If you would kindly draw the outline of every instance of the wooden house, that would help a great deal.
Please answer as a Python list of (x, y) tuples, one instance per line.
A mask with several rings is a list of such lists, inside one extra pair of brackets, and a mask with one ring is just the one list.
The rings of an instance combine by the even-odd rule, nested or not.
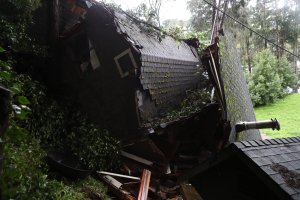
[(196, 49), (192, 46), (183, 41), (179, 41), (167, 35), (162, 34), (160, 30), (127, 14), (120, 10), (110, 8), (102, 4), (91, 1), (73, 1), (69, 0), (60, 2), (59, 30), (60, 34), (60, 66), (56, 74), (59, 87), (66, 93), (70, 94), (95, 123), (99, 124), (115, 132), (122, 132), (123, 136), (139, 132), (142, 125), (152, 119), (160, 116), (180, 103), (187, 90), (197, 87), (203, 72), (200, 68), (200, 61)]

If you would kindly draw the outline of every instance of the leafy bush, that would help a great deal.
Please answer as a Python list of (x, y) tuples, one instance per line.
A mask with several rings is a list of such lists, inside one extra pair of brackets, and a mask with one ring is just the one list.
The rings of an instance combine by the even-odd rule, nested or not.
[(297, 76), (293, 73), (291, 65), (285, 56), (282, 56), (278, 61), (274, 54), (269, 50), (266, 49), (254, 56), (254, 66), (252, 74), (248, 74), (248, 83), (252, 101), (254, 105), (263, 105), (274, 102), (278, 99), (284, 97), (286, 94), (286, 90), (288, 87), (295, 88), (297, 84)]
[(60, 181), (48, 179), (47, 174), (46, 175), (47, 169), (45, 165), (42, 161), (46, 153), (40, 148), (39, 143), (36, 139), (30, 137), (26, 131), (26, 130), (20, 128), (15, 124), (11, 124), (7, 132), (6, 131), (7, 136), (4, 151), (5, 161), (3, 167), (3, 177), (1, 177), (1, 187), (4, 192), (4, 199), (42, 200), (43, 199), (47, 200), (52, 199), (82, 199), (83, 195), (76, 191), (70, 187), (65, 185)]
[(282, 56), (277, 62), (276, 68), (279, 75), (282, 81), (282, 88), (285, 89), (288, 87), (293, 88), (295, 88), (297, 83), (298, 78), (296, 74), (293, 72), (291, 64), (287, 59), (286, 56)]
[[(10, 125), (6, 134), (6, 138), (0, 138), (1, 145), (5, 144), (4, 152), (5, 156), (0, 182), (4, 195), (4, 199), (82, 199), (85, 197), (82, 190), (73, 184), (69, 186), (60, 181), (50, 179), (47, 175), (47, 167), (42, 160), (45, 155), (45, 147), (64, 148), (79, 155), (84, 162), (90, 167), (99, 170), (117, 167), (119, 145), (118, 141), (110, 137), (107, 131), (97, 128), (88, 121), (85, 116), (81, 114), (70, 105), (60, 105), (46, 94), (46, 88), (37, 82), (32, 80), (29, 76), (15, 73), (13, 69), (20, 65), (25, 68), (29, 67), (22, 61), (22, 56), (27, 55), (40, 57), (45, 55), (45, 49), (36, 44), (33, 38), (29, 36), (28, 31), (33, 23), (32, 16), (33, 11), (40, 6), (40, 0), (8, 0), (1, 1), (0, 12), (0, 84), (8, 88), (12, 93), (12, 105), (13, 111), (10, 121)], [(1, 46), (9, 50), (6, 52)]]
[(179, 107), (179, 108), (171, 110), (165, 114), (167, 115), (163, 117), (158, 119), (151, 122), (151, 125), (155, 127), (160, 125), (161, 123), (165, 123), (177, 120), (186, 117), (188, 117), (198, 112), (206, 105), (210, 102), (210, 93), (208, 89), (209, 88), (200, 88), (196, 89), (187, 91), (187, 96), (182, 101)]
[(23, 127), (27, 129), (31, 135), (40, 140), (44, 148), (50, 149), (52, 148), (70, 151), (79, 156), (83, 163), (91, 169), (96, 170), (111, 170), (117, 168), (119, 163), (120, 142), (111, 136), (107, 130), (103, 130), (88, 121), (87, 117), (80, 112), (75, 105), (69, 104), (66, 100), (60, 105), (52, 98), (45, 94), (46, 89), (40, 83), (24, 78), (24, 83), (23, 91), (27, 96), (31, 104), (31, 112), (27, 120), (23, 122)]
[(4, 0), (6, 1), (1, 1), (0, 12), (1, 13), (0, 18), (0, 46), (4, 47), (11, 50), (15, 52), (30, 53), (37, 55), (46, 55), (46, 48), (37, 44), (34, 39), (28, 34), (28, 30), (31, 28), (34, 23), (32, 18), (33, 12), (41, 5), (39, 0)]
[[(1, 138), (1, 142), (4, 142), (4, 155), (3, 172), (0, 181), (0, 185), (2, 189), (4, 199), (37, 199), (82, 199), (80, 198), (75, 198), (83, 194), (78, 193), (71, 188), (58, 181), (48, 179), (46, 173), (47, 169), (45, 164), (42, 161), (46, 153), (41, 148), (38, 140), (30, 136), (27, 130), (21, 127), (22, 122), (27, 119), (30, 110), (29, 106), (30, 102), (22, 93), (22, 88), (25, 84), (22, 80), (26, 76), (18, 75), (11, 70), (12, 61), (5, 62), (0, 59), (0, 84), (8, 88), (12, 93), (12, 106), (14, 111), (10, 117), (10, 123), (8, 129), (5, 134), (5, 138)], [(0, 48), (2, 52), (4, 51)]]
[[(49, 179), (47, 175), (47, 167), (42, 160), (46, 154), (42, 147), (60, 147), (75, 152), (90, 167), (97, 170), (117, 167), (119, 147), (119, 142), (109, 136), (109, 132), (97, 128), (88, 121), (85, 116), (78, 112), (74, 112), (75, 108), (61, 106), (46, 94), (46, 89), (39, 83), (32, 80), (29, 76), (17, 74), (11, 70), (12, 61), (5, 61), (0, 60), (0, 83), (12, 91), (12, 106), (14, 111), (10, 118), (10, 125), (6, 133), (6, 138), (0, 138), (4, 141), (5, 147), (4, 149), (5, 159), (3, 167), (3, 173), (0, 181), (0, 185), (4, 192), (4, 199), (84, 199), (84, 191), (69, 186), (60, 181)], [(0, 51), (5, 51), (0, 47)], [(89, 183), (84, 184), (89, 186)]]
[(65, 181), (59, 181), (48, 177), (48, 171), (47, 167), (43, 161), (46, 152), (42, 150), (39, 144), (39, 141), (34, 138), (30, 137), (26, 130), (18, 127), (13, 121), (6, 133), (6, 144), (4, 149), (5, 161), (3, 166), (4, 170), (3, 177), (1, 177), (1, 187), (4, 192), (4, 199), (40, 200), (81, 200), (88, 196), (89, 191), (94, 191), (101, 194), (103, 199), (109, 199), (106, 195), (106, 188), (99, 182), (89, 177), (85, 180), (80, 181), (76, 183)]
[(91, 169), (96, 170), (109, 170), (107, 171), (116, 170), (119, 166), (120, 162), (120, 142), (109, 135), (109, 131), (100, 129), (91, 123), (88, 122), (87, 118), (83, 117), (81, 113), (77, 111), (78, 112), (73, 112), (71, 119), (72, 124), (69, 123), (70, 130), (67, 131), (66, 140), (67, 145), (64, 145), (81, 158), (82, 162)]
[(270, 50), (265, 49), (259, 53), (254, 57), (254, 67), (252, 72), (249, 76), (249, 88), (251, 96), (252, 101), (254, 105), (262, 105), (276, 101), (279, 98), (283, 95), (282, 85), (282, 81), (276, 69), (276, 57), (272, 54)]

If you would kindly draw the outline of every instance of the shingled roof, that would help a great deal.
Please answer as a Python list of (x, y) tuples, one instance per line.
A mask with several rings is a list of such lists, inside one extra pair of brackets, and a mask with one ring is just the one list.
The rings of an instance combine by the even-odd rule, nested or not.
[(144, 90), (149, 90), (151, 97), (156, 103), (158, 105), (166, 104), (171, 100), (182, 94), (188, 89), (195, 87), (199, 82), (200, 78), (199, 73), (201, 63), (195, 48), (180, 40), (177, 40), (172, 37), (167, 35), (158, 28), (146, 22), (140, 20), (119, 9), (113, 8), (103, 3), (94, 1), (94, 0), (85, 1), (88, 5), (80, 7), (84, 3), (78, 4), (83, 1), (77, 0), (64, 0), (61, 7), (62, 19), (60, 24), (60, 28), (63, 32), (67, 32), (73, 27), (82, 20), (80, 16), (84, 16), (89, 10), (98, 9), (98, 12), (104, 13), (102, 17), (107, 19), (107, 26), (114, 26), (116, 31), (124, 38), (132, 48), (139, 53), (139, 64), (140, 70), (139, 75), (140, 81)]
[(222, 167), (229, 159), (231, 163), (233, 160), (240, 161), (242, 167), (250, 171), (266, 186), (276, 195), (278, 199), (287, 199), (300, 200), (300, 137), (293, 137), (291, 138), (283, 138), (263, 140), (243, 141), (233, 143), (223, 150), (203, 163), (200, 164), (180, 177), (179, 178), (180, 181), (184, 181), (192, 178), (198, 175), (202, 175), (208, 172), (216, 166)]
[(239, 157), (248, 164), (253, 170), (257, 172), (261, 180), (271, 187), (275, 189), (278, 194), (286, 199), (300, 199), (300, 137), (294, 137), (290, 138), (282, 138), (266, 140), (246, 141), (239, 142), (233, 143), (231, 147), (234, 153), (238, 153)]
[(194, 86), (199, 82), (199, 78), (200, 62), (197, 52), (194, 47), (192, 47), (182, 41), (177, 41), (173, 38), (167, 35), (162, 34), (162, 32), (128, 15), (124, 12), (115, 11), (114, 14), (115, 23), (118, 28), (118, 32), (126, 38), (134, 48), (136, 48), (140, 53), (141, 68), (140, 79), (144, 90), (149, 90), (152, 99), (156, 101), (157, 104), (163, 104)]

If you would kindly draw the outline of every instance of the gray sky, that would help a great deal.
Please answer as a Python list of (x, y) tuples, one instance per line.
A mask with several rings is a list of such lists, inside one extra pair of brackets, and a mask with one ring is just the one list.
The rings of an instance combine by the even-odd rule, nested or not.
[[(163, 21), (167, 19), (173, 19), (188, 20), (191, 16), (190, 12), (187, 9), (186, 0), (163, 0), (160, 17), (161, 17), (161, 21)], [(147, 0), (106, 0), (109, 2), (114, 1), (116, 4), (121, 5), (122, 9), (126, 10), (129, 9), (137, 7), (139, 4), (144, 2)]]

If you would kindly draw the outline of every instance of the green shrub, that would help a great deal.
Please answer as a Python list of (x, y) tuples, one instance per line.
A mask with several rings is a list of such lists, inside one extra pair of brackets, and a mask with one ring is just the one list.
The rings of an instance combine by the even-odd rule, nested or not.
[(33, 18), (33, 13), (36, 9), (40, 7), (40, 0), (7, 0), (1, 1), (0, 12), (0, 46), (7, 48), (14, 52), (18, 52), (42, 56), (46, 56), (46, 48), (38, 44), (37, 43), (34, 38), (30, 36), (28, 32), (34, 23)]
[[(4, 138), (0, 138), (3, 145), (4, 141), (4, 157), (3, 172), (0, 178), (0, 185), (4, 194), (4, 199), (67, 199), (83, 199), (85, 195), (83, 190), (72, 184), (69, 186), (62, 182), (48, 178), (47, 165), (42, 161), (47, 152), (40, 146), (51, 148), (58, 147), (73, 151), (91, 168), (99, 170), (106, 170), (117, 166), (119, 153), (119, 142), (110, 136), (108, 132), (100, 129), (88, 122), (87, 118), (75, 109), (70, 106), (61, 106), (46, 94), (46, 89), (39, 83), (32, 80), (29, 76), (17, 74), (12, 71), (12, 61), (4, 61), (0, 60), (0, 84), (11, 90), (12, 94), (13, 113), (10, 117), (10, 124)], [(5, 51), (0, 47), (0, 53)], [(96, 185), (91, 183), (86, 183), (87, 187), (89, 184)], [(101, 191), (105, 191), (100, 187)]]
[(46, 153), (40, 148), (38, 140), (31, 138), (25, 130), (18, 127), (14, 124), (11, 124), (6, 134), (7, 135), (5, 143), (4, 153), (5, 159), (3, 167), (3, 177), (1, 177), (1, 187), (4, 192), (4, 199), (40, 200), (45, 199), (45, 200), (54, 199), (82, 199), (83, 195), (76, 191), (70, 187), (65, 185), (61, 182), (56, 180), (52, 180), (47, 177), (47, 166), (42, 161)]
[(252, 101), (254, 105), (262, 105), (275, 102), (278, 99), (286, 96), (288, 87), (295, 89), (297, 86), (297, 82), (298, 78), (296, 74), (294, 74), (292, 69), (291, 64), (284, 55), (280, 58), (276, 59), (275, 55), (269, 50), (263, 50), (254, 57), (254, 66), (252, 74), (248, 74), (248, 83)]
[(288, 87), (293, 88), (295, 88), (297, 83), (298, 78), (296, 74), (293, 71), (293, 69), (291, 63), (287, 60), (286, 56), (282, 56), (277, 62), (276, 68), (279, 75), (282, 81), (282, 87), (284, 90)]
[(262, 105), (276, 101), (279, 98), (283, 96), (282, 81), (280, 77), (276, 68), (276, 58), (270, 50), (265, 49), (259, 53), (254, 57), (254, 67), (252, 72), (249, 76), (248, 84), (252, 101), (254, 105)]
[(116, 169), (119, 165), (120, 142), (111, 136), (107, 130), (100, 129), (88, 120), (86, 116), (79, 111), (77, 107), (65, 101), (59, 104), (52, 98), (45, 94), (46, 89), (39, 83), (28, 79), (24, 79), (25, 85), (24, 83), (23, 91), (27, 96), (31, 104), (31, 112), (27, 120), (23, 122), (23, 127), (27, 129), (31, 135), (40, 140), (44, 148), (49, 149), (53, 148), (70, 151), (79, 156), (83, 163), (91, 169), (96, 170), (111, 170)]

